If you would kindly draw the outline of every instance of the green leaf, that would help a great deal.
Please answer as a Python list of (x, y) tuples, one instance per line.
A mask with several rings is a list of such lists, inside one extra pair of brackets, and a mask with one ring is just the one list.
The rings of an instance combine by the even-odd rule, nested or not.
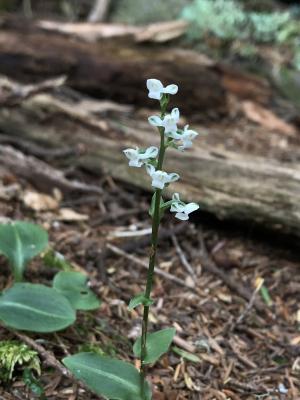
[(55, 275), (53, 282), (54, 289), (67, 298), (75, 310), (93, 310), (98, 308), (101, 303), (97, 297), (89, 288), (87, 284), (88, 277), (85, 275), (79, 272), (61, 271)]
[(177, 354), (183, 358), (189, 361), (195, 362), (197, 363), (201, 362), (201, 359), (197, 356), (181, 349), (175, 346), (171, 349)]
[[(108, 399), (121, 400), (143, 400), (141, 394), (141, 377), (137, 369), (132, 365), (126, 362), (101, 356), (94, 353), (80, 353), (67, 357), (63, 359), (63, 363), (69, 368), (76, 378), (82, 381), (93, 391), (97, 394), (107, 397)], [(148, 382), (144, 381), (145, 389), (145, 400), (151, 400), (151, 392)]]
[[(151, 203), (149, 211), (149, 215), (150, 215), (152, 219), (154, 215), (155, 206), (156, 192), (155, 192), (152, 197)], [(164, 203), (163, 199), (161, 196), (160, 203), (160, 220), (163, 217), (164, 211), (163, 207)]]
[(45, 265), (52, 268), (56, 268), (63, 271), (71, 271), (74, 269), (72, 265), (65, 258), (62, 254), (52, 249), (48, 249), (42, 256), (42, 259)]
[(18, 221), (13, 223), (3, 224), (0, 225), (0, 252), (7, 257), (13, 270), (14, 278), (18, 281), (22, 280), (25, 267), (28, 262), (48, 246), (48, 234), (44, 229), (37, 225), (26, 222)]
[(267, 306), (271, 306), (273, 303), (270, 295), (268, 290), (266, 286), (262, 285), (260, 289), (261, 295), (263, 299)]
[(65, 328), (73, 323), (76, 318), (75, 312), (68, 300), (54, 289), (40, 284), (21, 283), (17, 283), (2, 294), (0, 298), (0, 319), (9, 327), (21, 330), (36, 332), (54, 332)]
[(149, 299), (145, 297), (144, 293), (142, 293), (135, 296), (135, 297), (131, 299), (129, 305), (128, 304), (128, 309), (131, 311), (135, 308), (140, 305), (149, 306), (153, 304), (154, 303), (153, 300)]
[[(147, 335), (146, 350), (146, 357), (144, 361), (145, 364), (153, 363), (159, 359), (163, 354), (167, 352), (174, 336), (176, 332), (176, 328), (168, 328), (161, 330)], [(141, 337), (139, 337), (134, 344), (133, 351), (136, 357), (140, 358), (141, 354)]]

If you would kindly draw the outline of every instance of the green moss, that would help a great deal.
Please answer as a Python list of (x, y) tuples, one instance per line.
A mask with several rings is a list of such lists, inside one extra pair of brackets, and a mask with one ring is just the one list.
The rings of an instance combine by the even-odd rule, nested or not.
[(40, 361), (37, 352), (30, 349), (26, 344), (15, 341), (0, 341), (0, 381), (4, 382), (12, 379), (16, 367), (20, 367), (22, 370), (27, 369), (35, 370), (40, 375)]

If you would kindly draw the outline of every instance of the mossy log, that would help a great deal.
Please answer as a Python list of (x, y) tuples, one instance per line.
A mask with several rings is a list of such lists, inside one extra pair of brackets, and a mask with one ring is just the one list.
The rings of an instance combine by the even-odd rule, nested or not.
[[(233, 219), (263, 225), (264, 227), (300, 236), (300, 166), (295, 164), (283, 165), (273, 160), (225, 152), (201, 146), (201, 140), (197, 140), (192, 150), (181, 153), (171, 149), (164, 168), (170, 172), (180, 172), (182, 179), (171, 185), (170, 190), (180, 192), (184, 199), (199, 202), (202, 209), (214, 214), (220, 218)], [(24, 140), (47, 149), (65, 147), (80, 149), (82, 153), (64, 158), (65, 165), (78, 165), (95, 173), (110, 175), (115, 179), (149, 190), (150, 180), (146, 173), (140, 169), (129, 168), (122, 152), (124, 148), (135, 145), (146, 146), (158, 143), (158, 135), (147, 124), (136, 121), (132, 124), (133, 115), (121, 118), (119, 113), (129, 113), (126, 109), (117, 111), (118, 115), (110, 116), (106, 113), (104, 118), (102, 114), (95, 115), (95, 109), (103, 109), (100, 102), (91, 102), (70, 100), (67, 105), (66, 99), (49, 94), (37, 94), (16, 107), (0, 108), (0, 132), (14, 138), (13, 145), (17, 147), (17, 140)], [(9, 139), (1, 143), (10, 144)], [(14, 171), (13, 162), (9, 167)], [(130, 121), (130, 125), (126, 125), (126, 121)], [(17, 173), (22, 174), (19, 167)]]

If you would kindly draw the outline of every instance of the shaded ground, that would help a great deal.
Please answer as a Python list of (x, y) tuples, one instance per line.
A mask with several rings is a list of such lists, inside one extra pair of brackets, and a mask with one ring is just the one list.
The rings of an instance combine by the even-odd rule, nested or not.
[[(177, 328), (177, 334), (183, 341), (175, 345), (196, 353), (200, 359), (197, 363), (181, 359), (173, 350), (148, 371), (155, 391), (154, 399), (221, 399), (300, 399), (300, 328), (299, 309), (300, 277), (297, 251), (280, 245), (281, 241), (271, 236), (258, 240), (251, 229), (243, 230), (229, 225), (225, 226), (199, 213), (191, 223), (180, 223), (168, 214), (163, 223), (164, 238), (160, 243), (158, 263), (160, 268), (185, 282), (185, 287), (162, 277), (156, 276), (153, 296), (156, 301), (151, 313), (151, 329), (155, 330), (172, 325)], [(80, 313), (76, 325), (55, 335), (31, 335), (60, 360), (64, 355), (85, 349), (89, 342), (102, 349), (105, 353), (132, 360), (132, 342), (139, 332), (141, 312), (127, 312), (128, 300), (143, 289), (145, 272), (139, 261), (146, 261), (149, 250), (149, 235), (131, 236), (136, 231), (149, 228), (149, 219), (146, 210), (150, 195), (114, 181), (109, 177), (95, 178), (80, 171), (71, 171), (72, 175), (105, 188), (103, 197), (75, 195), (62, 200), (59, 208), (68, 207), (89, 218), (85, 221), (59, 221), (58, 210), (37, 213), (23, 204), (24, 190), (32, 189), (27, 182), (22, 182), (5, 172), (2, 178), (5, 185), (21, 184), (11, 200), (0, 200), (0, 215), (14, 219), (29, 219), (43, 224), (49, 231), (53, 247), (71, 261), (88, 272), (93, 288), (104, 302), (98, 312)], [(46, 389), (47, 399), (94, 399), (99, 398), (84, 391), (57, 372), (44, 366), (41, 380)], [(45, 267), (37, 259), (27, 271), (28, 280), (49, 284), (56, 271)], [(0, 388), (0, 399), (29, 399), (34, 397), (28, 394), (21, 379), (16, 376), (12, 386)], [(251, 297), (261, 277), (273, 303), (265, 304), (259, 291)], [(10, 283), (9, 270), (1, 258), (1, 290)], [(176, 250), (173, 233), (194, 272), (196, 279), (185, 268), (183, 259)], [(119, 247), (126, 253), (122, 256), (117, 255), (109, 245)], [(0, 340), (14, 336), (1, 328)], [(129, 260), (126, 254), (134, 255), (136, 260)], [(231, 285), (226, 278), (231, 277)]]

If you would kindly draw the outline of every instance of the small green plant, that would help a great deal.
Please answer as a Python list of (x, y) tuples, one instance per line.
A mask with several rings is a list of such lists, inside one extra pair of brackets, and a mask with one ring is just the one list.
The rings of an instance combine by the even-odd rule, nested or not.
[(15, 341), (0, 341), (0, 381), (6, 382), (12, 379), (15, 371), (17, 367), (22, 370), (33, 370), (39, 375), (41, 371), (40, 365), (40, 361), (38, 355), (36, 351), (30, 349), (26, 344)]
[[(23, 277), (24, 269), (29, 261), (48, 246), (48, 235), (46, 231), (37, 225), (26, 222), (17, 221), (9, 224), (0, 224), (0, 250), (9, 260), (16, 282), (13, 286), (1, 293), (0, 298), (0, 319), (7, 327), (20, 330), (48, 333), (64, 329), (75, 322), (77, 310), (93, 310), (99, 307), (100, 302), (93, 292), (89, 288), (86, 275), (72, 271), (61, 271), (54, 277), (53, 287), (37, 284), (19, 282)], [(57, 267), (57, 257), (66, 269), (71, 266), (62, 257), (58, 257), (48, 251), (48, 259), (52, 260)]]
[(243, 37), (245, 33), (245, 28), (247, 24), (247, 17), (241, 6), (236, 2), (232, 0), (196, 0), (184, 8), (182, 14), (183, 18), (191, 22), (191, 27), (189, 34), (191, 39), (197, 39), (200, 37), (204, 37), (210, 34), (225, 40), (231, 40), (237, 37)]
[(148, 97), (160, 101), (161, 115), (149, 117), (149, 123), (153, 126), (157, 127), (160, 140), (160, 147), (151, 146), (146, 149), (132, 148), (124, 150), (124, 154), (129, 160), (129, 166), (138, 168), (144, 166), (151, 179), (154, 191), (149, 212), (152, 219), (152, 232), (150, 258), (145, 291), (131, 299), (128, 308), (131, 310), (139, 306), (143, 306), (142, 333), (133, 346), (133, 353), (140, 361), (141, 365), (140, 372), (132, 365), (126, 362), (102, 356), (93, 352), (83, 352), (67, 357), (63, 361), (76, 377), (81, 380), (96, 393), (112, 400), (150, 400), (152, 397), (150, 385), (146, 379), (147, 365), (155, 363), (163, 354), (167, 352), (175, 334), (175, 328), (167, 328), (154, 332), (148, 333), (149, 310), (153, 302), (151, 296), (158, 243), (158, 232), (161, 219), (167, 209), (175, 213), (175, 217), (181, 220), (189, 220), (189, 214), (200, 207), (195, 203), (184, 203), (180, 198), (178, 193), (174, 193), (171, 200), (165, 201), (162, 195), (164, 188), (181, 178), (177, 173), (169, 173), (163, 170), (163, 165), (166, 152), (169, 147), (183, 152), (192, 146), (192, 142), (198, 134), (186, 125), (183, 130), (177, 127), (179, 120), (179, 109), (175, 108), (167, 115), (167, 109), (170, 94), (177, 94), (178, 86), (173, 84), (166, 87), (157, 79), (149, 79), (146, 84), (149, 91)]
[(191, 22), (191, 26), (189, 32), (189, 37), (194, 40), (204, 38), (209, 34), (225, 41), (240, 40), (251, 40), (257, 43), (269, 43), (267, 42), (279, 43), (286, 42), (291, 38), (299, 35), (299, 22), (292, 18), (291, 12), (254, 12), (245, 10), (236, 0), (195, 0), (183, 9), (181, 17)]
[(7, 258), (12, 269), (15, 280), (19, 281), (23, 280), (24, 270), (29, 261), (43, 251), (48, 246), (48, 234), (44, 229), (37, 225), (28, 222), (16, 221), (14, 222), (0, 225), (0, 254), (3, 254)]
[(279, 42), (279, 38), (283, 39), (283, 34), (282, 32), (287, 23), (289, 22), (291, 17), (289, 12), (283, 12), (262, 13), (250, 12), (248, 16), (251, 27), (251, 31), (253, 39), (258, 42), (264, 43), (269, 42)]

